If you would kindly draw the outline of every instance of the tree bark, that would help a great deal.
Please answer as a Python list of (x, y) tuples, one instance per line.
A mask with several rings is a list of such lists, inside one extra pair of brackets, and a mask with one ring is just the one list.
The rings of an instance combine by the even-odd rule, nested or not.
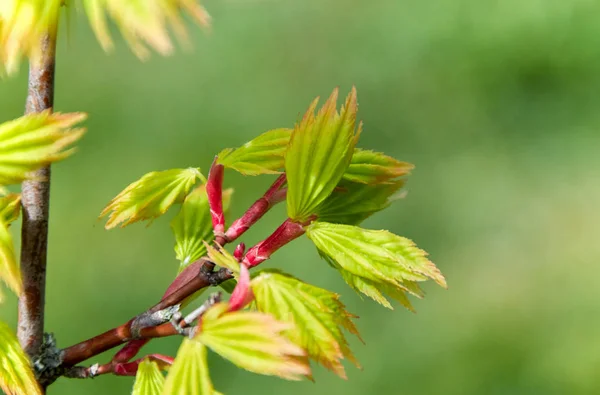
[[(50, 167), (46, 166), (36, 171), (32, 178), (22, 183), (22, 211), (23, 217), (21, 237), (21, 259), (20, 264), (23, 283), (23, 292), (19, 299), (18, 308), (18, 323), (17, 334), (20, 344), (30, 357), (38, 353), (43, 339), (47, 249), (50, 184)], [(53, 108), (56, 42), (56, 34), (50, 32), (42, 41), (43, 54), (39, 62), (31, 62), (29, 72), (29, 85), (25, 114), (41, 112)]]

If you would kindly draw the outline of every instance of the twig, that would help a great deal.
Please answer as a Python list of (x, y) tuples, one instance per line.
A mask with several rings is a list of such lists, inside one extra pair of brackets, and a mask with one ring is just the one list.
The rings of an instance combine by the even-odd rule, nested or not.
[[(43, 340), (46, 270), (50, 182), (50, 167), (46, 166), (35, 172), (31, 180), (22, 183), (22, 210), (23, 214), (21, 252), (21, 260), (20, 264), (24, 290), (19, 300), (18, 325), (17, 334), (20, 344), (31, 358), (38, 353)], [(29, 86), (26, 104), (26, 114), (41, 112), (53, 108), (56, 41), (56, 33), (52, 31), (42, 39), (42, 55), (39, 62), (31, 64), (29, 72)]]

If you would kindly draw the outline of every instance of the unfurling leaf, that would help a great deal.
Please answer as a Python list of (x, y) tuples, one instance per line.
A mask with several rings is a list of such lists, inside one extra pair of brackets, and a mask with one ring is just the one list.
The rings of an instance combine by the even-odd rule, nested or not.
[(323, 222), (314, 222), (306, 228), (308, 237), (314, 242), (320, 252), (333, 266), (344, 270), (343, 275), (345, 280), (355, 289), (385, 305), (377, 294), (376, 290), (385, 292), (402, 302), (404, 291), (420, 296), (421, 292), (416, 283), (430, 279), (446, 288), (446, 282), (443, 276), (435, 265), (427, 259), (425, 251), (418, 249), (411, 240), (395, 235), (387, 231), (368, 230), (353, 226), (327, 223)]
[(336, 189), (316, 210), (317, 217), (323, 222), (357, 225), (373, 214), (388, 207), (395, 198), (394, 194), (404, 185), (404, 180), (396, 180), (389, 183), (372, 185), (368, 185), (342, 180)]
[(184, 338), (173, 364), (170, 368), (164, 386), (162, 395), (216, 395), (217, 393), (213, 387), (209, 374), (206, 357), (206, 347), (201, 343), (195, 340)]
[[(191, 192), (185, 199), (178, 214), (171, 222), (171, 228), (175, 236), (176, 243), (175, 246), (176, 257), (180, 262), (180, 272), (188, 265), (206, 254), (206, 249), (203, 241), (210, 243), (214, 238), (210, 209), (207, 198), (205, 185), (202, 184)], [(223, 196), (223, 207), (225, 212), (228, 210), (233, 190), (229, 189), (224, 191)]]
[(356, 90), (353, 88), (340, 112), (336, 111), (337, 88), (315, 117), (314, 113), (318, 99), (312, 103), (300, 123), (296, 125), (292, 133), (285, 157), (285, 167), (288, 185), (287, 198), (288, 216), (293, 220), (300, 222), (306, 221), (314, 213), (316, 208), (330, 195), (339, 182), (349, 166), (360, 131), (361, 125), (355, 135), (355, 128), (357, 107)]
[(55, 36), (59, 17), (59, 12), (62, 0), (1, 0), (0, 5), (0, 72), (3, 64), (7, 73), (11, 74), (17, 71), (22, 57), (27, 56), (33, 64), (38, 62), (42, 53), (42, 39), (48, 32)]
[(242, 264), (240, 266), (240, 272), (237, 278), (237, 282), (235, 287), (228, 302), (230, 311), (236, 311), (241, 309), (245, 307), (253, 301), (254, 297), (252, 290), (250, 286), (250, 274), (248, 269), (246, 265)]
[(41, 395), (41, 391), (37, 384), (27, 356), (20, 346), (17, 338), (12, 330), (4, 322), (0, 322), (0, 388), (8, 395)]
[(203, 7), (198, 4), (197, 0), (83, 0), (84, 7), (93, 30), (104, 50), (109, 51), (113, 46), (106, 20), (107, 15), (114, 21), (134, 53), (143, 60), (150, 55), (146, 45), (151, 47), (161, 54), (166, 55), (170, 54), (173, 49), (168, 30), (172, 28), (183, 42), (187, 44), (187, 34), (179, 11), (184, 10), (199, 24), (205, 26), (209, 24), (210, 17)]
[(8, 225), (2, 220), (0, 220), (0, 278), (18, 295), (20, 295), (22, 291), (22, 284), (20, 270), (15, 257), (14, 247), (12, 237), (8, 229)]
[(100, 215), (102, 217), (109, 215), (105, 228), (110, 229), (120, 224), (122, 227), (138, 221), (153, 219), (163, 214), (175, 203), (183, 201), (189, 191), (198, 179), (204, 179), (198, 168), (188, 168), (186, 169), (174, 169), (163, 171), (147, 173), (138, 180), (132, 183), (110, 202)]
[(0, 221), (3, 221), (7, 226), (11, 223), (18, 219), (20, 214), (21, 204), (21, 195), (19, 194), (11, 193), (4, 196), (0, 197)]
[(235, 170), (245, 175), (273, 174), (278, 173), (284, 166), (284, 157), (290, 138), (292, 131), (291, 129), (276, 129), (264, 133), (249, 142), (238, 148), (234, 149), (229, 148), (222, 151), (218, 154), (218, 163), (224, 166)]
[(0, 185), (18, 184), (27, 178), (28, 173), (52, 162), (64, 159), (73, 153), (75, 149), (66, 149), (82, 136), (85, 130), (80, 128), (70, 128), (85, 119), (86, 115), (82, 113), (73, 113), (65, 114), (44, 112), (24, 116), (15, 120), (0, 124)]
[(235, 257), (222, 247), (218, 248), (213, 247), (206, 242), (204, 243), (209, 259), (217, 265), (226, 268), (230, 270), (235, 274), (239, 274), (240, 270), (240, 264), (235, 258)]
[(202, 319), (201, 330), (195, 338), (220, 355), (240, 367), (255, 373), (278, 376), (290, 380), (298, 380), (310, 374), (310, 369), (307, 363), (301, 357), (305, 355), (304, 351), (284, 337), (281, 332), (290, 329), (291, 324), (277, 321), (270, 315), (257, 312), (242, 311), (232, 312), (226, 312), (229, 308), (226, 304), (222, 303), (214, 306), (206, 312)]
[(147, 358), (139, 364), (133, 389), (132, 395), (161, 395), (165, 383), (165, 379), (157, 363)]
[(293, 322), (295, 326), (285, 332), (286, 336), (296, 344), (306, 350), (309, 357), (331, 370), (341, 377), (346, 377), (344, 368), (341, 362), (342, 358), (347, 358), (358, 366), (357, 362), (350, 350), (342, 328), (358, 336), (358, 332), (351, 318), (356, 318), (346, 311), (344, 306), (339, 300), (339, 295), (308, 284), (288, 275), (273, 271), (263, 271), (252, 280), (252, 287), (255, 297), (256, 305), (259, 310), (272, 315), (279, 320), (285, 322)]
[(392, 180), (410, 173), (415, 166), (409, 163), (402, 162), (378, 152), (367, 150), (355, 149), (351, 162), (343, 177), (347, 180), (367, 184), (373, 184), (386, 183)]

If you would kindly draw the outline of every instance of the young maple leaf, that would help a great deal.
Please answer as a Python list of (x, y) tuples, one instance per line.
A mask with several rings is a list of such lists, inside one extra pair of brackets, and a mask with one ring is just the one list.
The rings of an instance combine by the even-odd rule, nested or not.
[(105, 229), (112, 229), (121, 223), (122, 227), (138, 221), (153, 219), (165, 213), (172, 205), (183, 201), (191, 188), (198, 179), (205, 180), (198, 168), (188, 168), (186, 169), (174, 169), (163, 171), (147, 173), (138, 180), (128, 186), (111, 201), (101, 213), (99, 217), (109, 216)]
[(342, 359), (347, 358), (357, 366), (359, 365), (349, 347), (342, 328), (357, 336), (358, 332), (354, 324), (351, 320), (354, 316), (346, 311), (344, 306), (339, 300), (339, 295), (321, 288), (305, 283), (291, 276), (272, 270), (265, 270), (252, 280), (252, 288), (258, 310), (272, 315), (279, 320), (286, 322), (293, 322), (294, 326), (287, 330), (285, 334), (291, 341), (306, 350), (308, 356), (332, 371), (341, 377), (346, 378), (345, 370), (341, 363)]
[(431, 279), (441, 286), (446, 288), (446, 280), (439, 270), (427, 257), (427, 253), (416, 247), (412, 241), (383, 230), (376, 231), (364, 229), (354, 226), (321, 222), (314, 222), (305, 228), (308, 236), (318, 248), (320, 254), (335, 268), (339, 269), (345, 281), (354, 289), (372, 298), (388, 308), (390, 303), (380, 293), (384, 292), (398, 300), (408, 308), (412, 309), (404, 293), (409, 292), (421, 298), (422, 293), (417, 283)]
[(29, 359), (20, 346), (17, 338), (9, 326), (3, 322), (0, 322), (0, 387), (6, 394), (15, 395), (41, 395), (42, 393), (37, 383), (32, 370)]
[(212, 383), (210, 379), (207, 363), (206, 346), (197, 340), (185, 338), (182, 343), (173, 364), (169, 369), (169, 373), (165, 382), (162, 395), (179, 395), (183, 394), (190, 395), (215, 395), (220, 394), (215, 391)]
[(42, 55), (42, 38), (48, 34), (55, 36), (58, 23), (60, 7), (63, 1), (59, 0), (1, 0), (0, 5), (0, 60), (8, 74), (12, 74), (18, 70), (22, 57), (28, 57), (33, 64), (37, 63)]
[(113, 46), (106, 20), (107, 14), (117, 26), (133, 51), (139, 58), (144, 59), (149, 56), (147, 45), (161, 54), (168, 55), (173, 51), (173, 47), (168, 30), (172, 28), (182, 42), (187, 43), (187, 34), (180, 13), (182, 9), (199, 24), (207, 27), (211, 18), (203, 7), (195, 0), (83, 0), (83, 4), (92, 28), (104, 50), (111, 50)]
[(165, 378), (161, 372), (157, 363), (147, 358), (146, 358), (139, 364), (133, 389), (131, 395), (161, 395), (165, 382)]
[(73, 148), (67, 149), (84, 134), (85, 128), (71, 128), (86, 118), (84, 113), (69, 113), (65, 114), (45, 112), (30, 114), (14, 120), (0, 124), (0, 185), (7, 185), (20, 183), (27, 178), (29, 173), (47, 164), (61, 160), (69, 156), (74, 152)]
[(361, 129), (361, 125), (355, 132), (356, 116), (358, 108), (355, 89), (353, 88), (340, 112), (336, 111), (336, 104), (338, 93), (337, 88), (315, 116), (315, 112), (318, 100), (313, 101), (300, 123), (293, 130), (285, 157), (285, 169), (288, 183), (287, 200), (288, 217), (295, 221), (302, 222), (308, 219), (319, 205), (331, 194), (346, 171), (350, 163)]
[(311, 375), (309, 365), (300, 357), (306, 356), (304, 350), (282, 336), (282, 332), (291, 329), (291, 324), (278, 321), (271, 315), (257, 312), (243, 311), (229, 312), (229, 305), (222, 303), (214, 306), (208, 310), (202, 318), (202, 326), (195, 339), (241, 368), (260, 374), (278, 376), (290, 380), (298, 380), (305, 376)]

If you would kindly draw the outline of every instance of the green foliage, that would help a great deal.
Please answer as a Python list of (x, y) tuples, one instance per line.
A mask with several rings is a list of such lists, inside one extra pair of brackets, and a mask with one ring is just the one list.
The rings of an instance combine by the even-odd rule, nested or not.
[(316, 210), (316, 214), (320, 221), (327, 222), (353, 225), (357, 225), (373, 214), (388, 207), (394, 199), (399, 197), (394, 195), (404, 184), (404, 180), (396, 180), (385, 183), (373, 185), (368, 185), (342, 180), (336, 189), (332, 193)]
[(247, 370), (264, 375), (273, 375), (292, 380), (298, 380), (310, 374), (310, 368), (300, 357), (305, 355), (304, 350), (286, 339), (281, 333), (291, 328), (292, 324), (276, 321), (271, 315), (246, 311), (226, 312), (229, 307), (225, 304), (219, 304), (212, 307), (203, 317), (201, 331), (197, 334), (197, 339), (216, 352), (236, 365)]
[(23, 56), (29, 57), (32, 63), (36, 63), (42, 54), (41, 41), (46, 31), (54, 32), (58, 24), (58, 15), (62, 0), (1, 0), (0, 5), (0, 75), (2, 75), (2, 65), (8, 74), (16, 72)]
[(286, 336), (296, 344), (306, 350), (308, 356), (345, 379), (346, 375), (341, 360), (346, 357), (358, 366), (357, 362), (350, 350), (342, 328), (358, 336), (358, 332), (354, 324), (350, 319), (355, 317), (347, 312), (338, 295), (327, 290), (310, 285), (288, 275), (274, 271), (263, 271), (253, 279), (251, 284), (258, 310), (267, 313), (284, 322), (294, 322), (294, 326), (285, 332)]
[(161, 395), (165, 382), (165, 378), (161, 372), (157, 363), (146, 357), (139, 365), (132, 393), (132, 395)]
[(320, 222), (315, 222), (306, 228), (308, 237), (312, 240), (322, 254), (334, 267), (343, 269), (343, 277), (354, 289), (386, 305), (382, 300), (381, 291), (387, 292), (396, 299), (403, 299), (405, 295), (398, 294), (406, 291), (420, 295), (416, 282), (432, 279), (440, 285), (446, 287), (445, 279), (435, 265), (426, 258), (427, 253), (417, 248), (411, 240), (393, 234), (387, 231), (380, 231), (368, 230), (353, 226)]
[(291, 129), (276, 129), (264, 133), (240, 147), (235, 149), (228, 148), (222, 151), (218, 155), (218, 163), (226, 167), (231, 168), (245, 175), (275, 174), (279, 173), (285, 164), (284, 157), (290, 138), (292, 131)]
[(212, 246), (205, 242), (205, 246), (209, 259), (217, 265), (226, 268), (230, 270), (235, 274), (239, 274), (240, 270), (240, 265), (233, 255), (223, 248), (218, 249)]
[[(178, 214), (171, 222), (171, 228), (175, 237), (175, 248), (176, 256), (180, 263), (179, 271), (181, 272), (188, 265), (206, 254), (206, 248), (203, 241), (210, 243), (214, 238), (210, 210), (205, 185), (203, 184), (193, 190), (185, 199)], [(224, 190), (223, 197), (223, 210), (227, 211), (231, 201), (232, 189)]]
[(366, 184), (376, 184), (389, 182), (394, 179), (408, 174), (414, 167), (412, 164), (399, 161), (381, 153), (368, 150), (359, 149), (355, 149), (350, 164), (343, 177), (347, 180)]
[(82, 136), (85, 130), (81, 128), (73, 128), (71, 127), (85, 119), (86, 115), (82, 113), (61, 114), (57, 113), (51, 114), (48, 110), (41, 113), (27, 115), (12, 121), (0, 124), (0, 185), (18, 184), (25, 180), (30, 172), (50, 163), (64, 159), (73, 153), (75, 149), (66, 149)]
[(109, 215), (105, 228), (110, 229), (120, 224), (122, 227), (138, 221), (153, 219), (165, 213), (173, 204), (182, 202), (191, 188), (199, 178), (206, 181), (198, 168), (188, 168), (186, 169), (174, 169), (163, 171), (147, 173), (138, 180), (132, 183), (114, 198), (101, 213), (100, 218)]
[(41, 395), (41, 391), (37, 384), (28, 358), (20, 346), (17, 338), (9, 326), (0, 320), (0, 388), (8, 395)]
[(20, 214), (21, 204), (21, 195), (19, 194), (11, 193), (4, 196), (0, 197), (0, 221), (2, 221), (8, 225), (18, 219)]
[(18, 295), (20, 295), (22, 291), (22, 284), (20, 270), (16, 260), (12, 237), (8, 229), (8, 224), (3, 221), (5, 220), (0, 220), (0, 278)]
[(314, 113), (319, 99), (313, 101), (300, 123), (296, 125), (292, 133), (285, 159), (285, 167), (288, 185), (287, 200), (288, 216), (293, 220), (304, 222), (314, 213), (316, 208), (329, 196), (336, 186), (349, 166), (360, 131), (360, 125), (355, 135), (355, 128), (357, 107), (356, 90), (353, 88), (340, 112), (336, 111), (336, 104), (338, 93), (336, 89), (315, 117)]
[(187, 42), (187, 33), (180, 14), (181, 9), (185, 11), (199, 24), (206, 26), (210, 19), (206, 11), (194, 0), (82, 0), (91, 25), (104, 50), (111, 50), (113, 46), (106, 20), (107, 14), (117, 26), (133, 51), (139, 57), (145, 60), (149, 55), (147, 45), (164, 55), (170, 54), (173, 49), (168, 30), (172, 29), (182, 41)]
[(173, 364), (170, 368), (164, 386), (162, 395), (179, 395), (183, 394), (190, 395), (218, 395), (219, 393), (214, 390), (209, 374), (206, 358), (206, 347), (198, 341), (193, 339), (184, 338)]

